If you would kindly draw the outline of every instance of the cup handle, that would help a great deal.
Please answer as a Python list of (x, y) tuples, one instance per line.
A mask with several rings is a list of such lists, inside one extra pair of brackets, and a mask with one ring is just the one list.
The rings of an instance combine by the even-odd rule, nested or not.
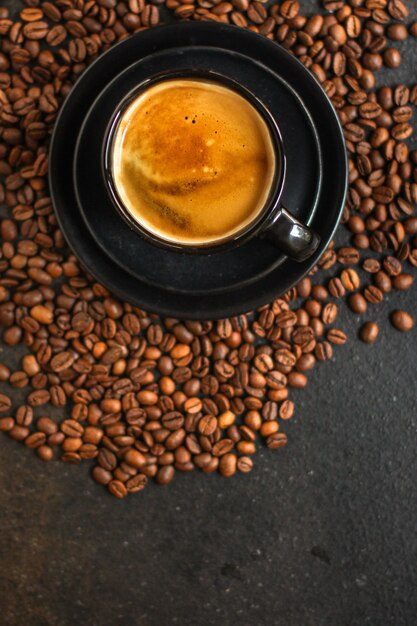
[(320, 242), (320, 237), (311, 229), (297, 220), (289, 211), (282, 207), (278, 216), (275, 220), (262, 234), (263, 238), (271, 243), (282, 251), (286, 255), (295, 261), (302, 262), (311, 256), (316, 250)]

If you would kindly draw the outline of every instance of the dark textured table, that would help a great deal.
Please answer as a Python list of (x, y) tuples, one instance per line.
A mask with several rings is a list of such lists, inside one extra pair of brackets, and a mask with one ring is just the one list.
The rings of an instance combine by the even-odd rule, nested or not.
[[(355, 340), (336, 350), (332, 363), (315, 367), (306, 390), (295, 393), (296, 417), (285, 426), (291, 440), (285, 448), (276, 452), (263, 449), (256, 455), (254, 472), (228, 480), (196, 473), (177, 477), (167, 489), (152, 485), (142, 492), (119, 503), (89, 479), (87, 464), (76, 467), (57, 463), (43, 464), (32, 453), (1, 435), (0, 443), (0, 626), (167, 626), (172, 623), (181, 626), (366, 626), (414, 626), (417, 621), (416, 365), (417, 331), (404, 336), (389, 328), (388, 312), (399, 306), (415, 313), (416, 289), (406, 294), (390, 294), (383, 305), (368, 314), (379, 322), (382, 330), (375, 346), (366, 346)], [(417, 42), (406, 44), (403, 70), (384, 76), (390, 82), (417, 82), (413, 61), (417, 52)], [(339, 324), (353, 339), (360, 321), (343, 307)], [(18, 355), (0, 351), (0, 360), (16, 360)]]

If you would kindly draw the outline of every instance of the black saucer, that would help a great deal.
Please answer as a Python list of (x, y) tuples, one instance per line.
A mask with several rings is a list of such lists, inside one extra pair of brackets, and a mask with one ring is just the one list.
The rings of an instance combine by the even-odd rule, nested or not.
[[(153, 55), (131, 66), (106, 87), (92, 106), (79, 135), (74, 166), (74, 183), (80, 208), (90, 232), (106, 254), (135, 277), (163, 288), (174, 288), (181, 292), (206, 294), (224, 292), (246, 286), (277, 267), (285, 258), (272, 244), (253, 239), (238, 249), (214, 254), (210, 259), (212, 271), (207, 272), (207, 258), (203, 256), (190, 257), (156, 247), (142, 238), (120, 219), (108, 195), (101, 168), (102, 146), (109, 120), (121, 99), (145, 79), (164, 70), (179, 70), (192, 67), (210, 70), (234, 79), (257, 95), (279, 123), (287, 161), (287, 175), (282, 203), (301, 221), (311, 222), (318, 202), (322, 169), (319, 141), (307, 110), (288, 85), (262, 65), (242, 55), (225, 50), (202, 47), (174, 49)], [(245, 263), (245, 258), (251, 258), (251, 263)], [(91, 186), (91, 180), (98, 182)]]
[[(220, 317), (251, 309), (273, 299), (300, 279), (318, 259), (330, 240), (340, 217), (346, 191), (347, 167), (342, 132), (336, 115), (327, 97), (309, 72), (286, 51), (263, 37), (235, 27), (204, 23), (184, 23), (145, 31), (119, 44), (97, 60), (78, 82), (65, 103), (57, 123), (51, 147), (50, 170), (51, 190), (61, 228), (80, 259), (91, 273), (117, 295), (147, 309), (166, 315), (191, 318)], [(236, 256), (211, 255), (200, 268), (195, 265), (195, 257), (174, 254), (173, 258), (162, 258), (159, 249), (140, 247), (139, 262), (126, 272), (126, 260), (121, 261), (117, 253), (118, 264), (109, 257), (120, 239), (119, 250), (124, 251), (125, 234), (115, 233), (109, 225), (107, 212), (103, 223), (117, 243), (110, 252), (104, 241), (104, 252), (89, 233), (76, 202), (72, 173), (76, 140), (88, 112), (99, 94), (123, 71), (135, 63), (136, 70), (170, 58), (156, 52), (180, 47), (186, 50), (197, 44), (203, 47), (196, 62), (203, 63), (203, 52), (210, 59), (222, 55), (235, 67), (244, 61), (235, 54), (250, 49), (252, 60), (245, 59), (246, 66), (256, 67), (259, 72), (259, 82), (251, 89), (262, 99), (273, 103), (278, 91), (290, 95), (292, 88), (308, 105), (319, 140), (322, 156), (323, 184), (319, 194), (313, 191), (312, 205), (316, 196), (316, 210), (310, 216), (311, 225), (321, 236), (321, 245), (312, 258), (300, 265), (281, 256), (264, 241), (254, 242), (250, 250), (243, 246), (235, 251)], [(83, 173), (77, 179), (86, 219), (91, 227), (98, 196), (91, 195), (91, 204), (85, 200), (85, 178)], [(291, 211), (299, 208), (305, 217), (306, 206), (295, 207), (285, 198)], [(88, 177), (89, 187), (96, 187), (96, 180)], [(150, 267), (157, 269), (153, 275), (143, 270)], [(93, 228), (96, 238), (100, 240), (100, 231)], [(291, 128), (294, 136), (299, 123)], [(289, 82), (291, 89), (287, 88), (282, 81)], [(205, 283), (200, 279), (208, 275)], [(175, 281), (166, 280), (170, 275)], [(86, 122), (84, 132), (90, 126)]]

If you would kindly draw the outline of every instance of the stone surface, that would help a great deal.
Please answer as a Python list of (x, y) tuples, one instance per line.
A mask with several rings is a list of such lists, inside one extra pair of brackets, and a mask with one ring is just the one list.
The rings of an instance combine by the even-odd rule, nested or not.
[[(296, 393), (296, 417), (283, 426), (290, 438), (288, 446), (276, 452), (263, 449), (256, 455), (253, 473), (228, 480), (199, 474), (180, 476), (166, 489), (153, 485), (119, 503), (88, 478), (88, 464), (77, 467), (56, 463), (43, 464), (31, 453), (2, 435), (0, 439), (0, 624), (7, 626), (170, 626), (360, 626), (415, 626), (417, 610), (416, 521), (417, 517), (416, 460), (416, 330), (405, 336), (389, 328), (389, 311), (401, 307), (415, 312), (415, 289), (407, 294), (390, 294), (382, 306), (370, 308), (362, 321), (344, 309), (337, 323), (353, 340), (336, 350), (332, 365), (320, 365), (312, 372), (307, 390)], [(377, 319), (381, 335), (372, 347), (353, 339), (363, 320)], [(390, 71), (391, 82), (416, 80), (413, 65), (417, 42), (405, 48), (405, 66), (401, 73)], [(0, 360), (15, 360), (16, 352), (8, 355), (0, 350)]]

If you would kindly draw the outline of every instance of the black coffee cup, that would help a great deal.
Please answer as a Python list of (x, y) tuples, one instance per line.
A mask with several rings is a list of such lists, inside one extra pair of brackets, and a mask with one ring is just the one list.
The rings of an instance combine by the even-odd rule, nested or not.
[[(178, 71), (171, 71), (158, 74), (140, 84), (121, 100), (111, 118), (104, 138), (102, 164), (103, 174), (112, 203), (115, 209), (134, 231), (147, 240), (161, 247), (182, 253), (201, 254), (210, 254), (231, 249), (240, 245), (255, 237), (268, 241), (287, 256), (297, 261), (303, 261), (311, 256), (319, 246), (320, 237), (310, 228), (296, 219), (283, 205), (281, 200), (285, 186), (286, 165), (285, 150), (278, 124), (265, 105), (250, 91), (236, 81), (217, 72), (189, 69)], [(120, 198), (114, 178), (112, 164), (112, 153), (114, 138), (120, 121), (127, 107), (143, 92), (155, 84), (172, 79), (188, 79), (208, 80), (229, 88), (242, 96), (256, 109), (267, 125), (273, 145), (275, 158), (275, 171), (269, 194), (263, 208), (249, 224), (220, 241), (198, 244), (188, 244), (164, 239), (145, 227), (131, 215)]]

